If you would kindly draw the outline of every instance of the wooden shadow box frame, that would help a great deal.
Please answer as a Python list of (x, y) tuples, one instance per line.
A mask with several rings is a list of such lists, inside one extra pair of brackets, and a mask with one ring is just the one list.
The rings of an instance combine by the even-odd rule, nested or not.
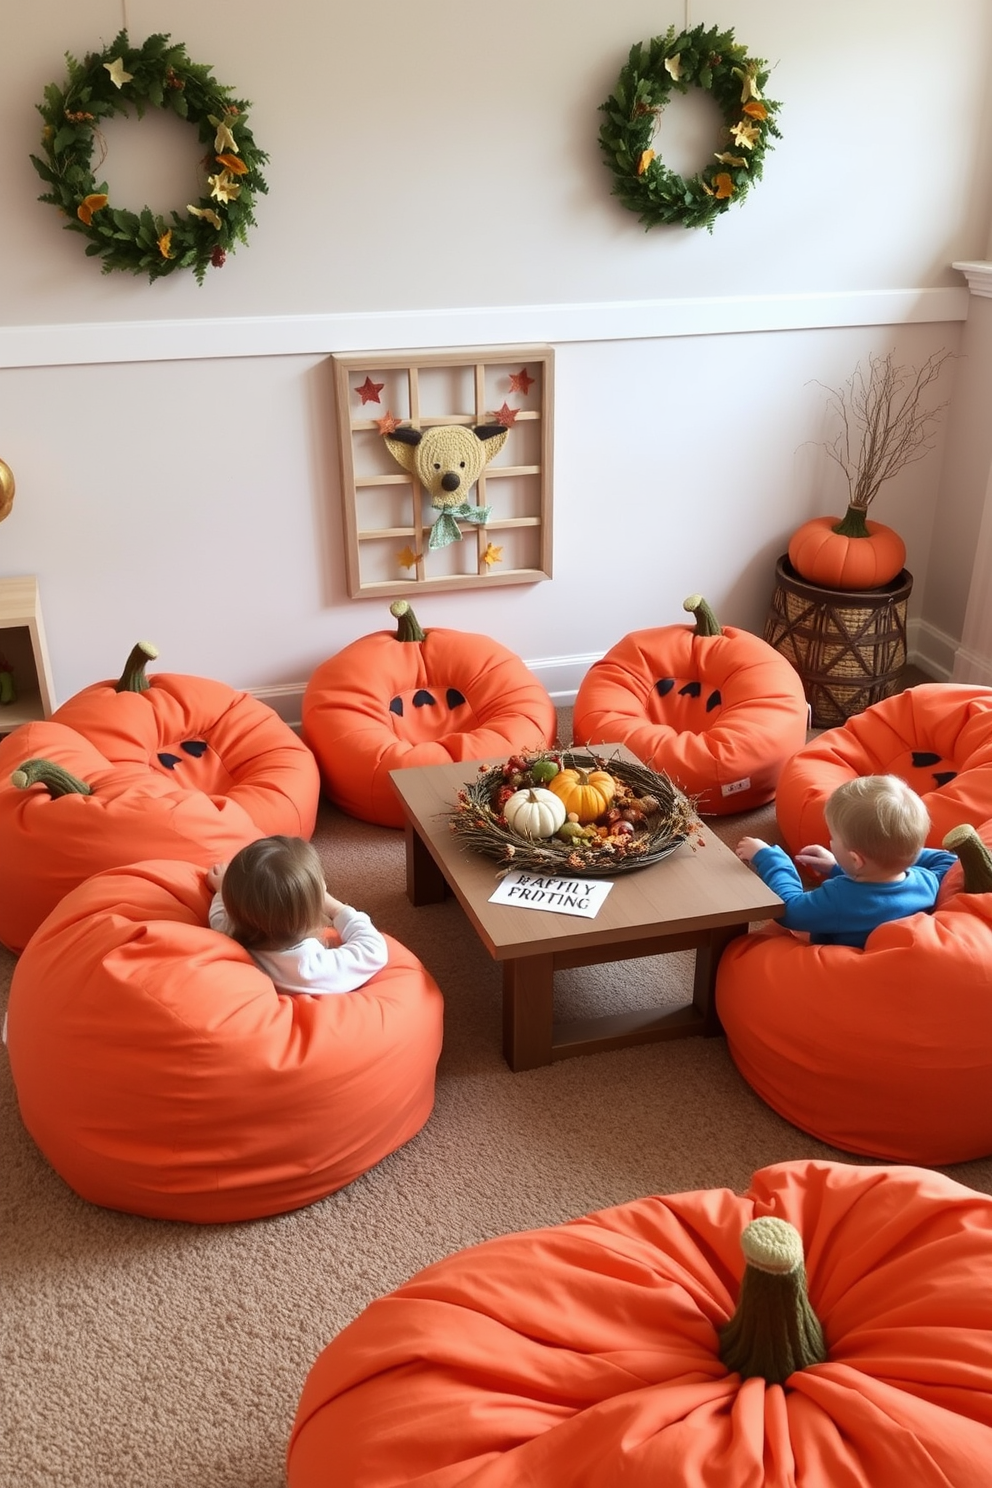
[[(344, 514), (347, 585), (350, 597), (409, 595), (425, 589), (461, 589), (532, 583), (552, 578), (553, 351), (548, 345), (333, 354)], [(483, 526), (459, 522), (462, 539), (431, 551), (427, 545), (435, 513), (419, 481), (395, 462), (382, 438), (397, 421), (421, 430), (440, 424), (482, 425), (500, 423), (510, 428), (505, 446), (483, 472), (467, 497), (473, 505), (493, 507), (490, 520)]]

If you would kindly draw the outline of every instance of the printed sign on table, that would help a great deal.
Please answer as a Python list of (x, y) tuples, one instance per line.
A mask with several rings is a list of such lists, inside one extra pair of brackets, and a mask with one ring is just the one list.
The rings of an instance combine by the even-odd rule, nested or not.
[(543, 910), (591, 918), (595, 917), (613, 885), (611, 881), (545, 875), (523, 870), (513, 870), (505, 875), (489, 901), (524, 908)]

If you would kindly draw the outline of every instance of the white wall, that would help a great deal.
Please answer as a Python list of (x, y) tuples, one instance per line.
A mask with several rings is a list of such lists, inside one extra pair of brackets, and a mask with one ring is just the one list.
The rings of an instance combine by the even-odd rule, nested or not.
[[(42, 0), (3, 23), (0, 279), (0, 452), (19, 482), (13, 515), (0, 527), (0, 574), (38, 574), (58, 698), (115, 669), (138, 635), (156, 641), (167, 669), (202, 672), (261, 690), (298, 687), (321, 658), (388, 619), (384, 603), (346, 598), (329, 350), (550, 340), (556, 347), (555, 578), (537, 586), (425, 596), (417, 606), (423, 622), (490, 632), (558, 678), (632, 628), (681, 619), (683, 595), (701, 589), (726, 621), (761, 630), (777, 555), (800, 520), (844, 507), (838, 472), (821, 455), (826, 395), (870, 352), (894, 349), (905, 362), (960, 343), (969, 298), (951, 262), (981, 257), (989, 230), (986, 79), (992, 46), (992, 9), (982, 0), (840, 0), (829, 8), (773, 0), (693, 6), (689, 22), (732, 26), (751, 52), (772, 60), (783, 135), (751, 197), (706, 232), (643, 228), (613, 200), (596, 142), (599, 104), (613, 87), (630, 44), (685, 19), (686, 5), (624, 0), (593, 7), (546, 0), (501, 12), (468, 0), (386, 0), (370, 8), (296, 0), (276, 10), (260, 1), (127, 0), (132, 37), (164, 28), (253, 103), (252, 129), (271, 157), (253, 238), (199, 289), (190, 275), (156, 283), (100, 273), (47, 205), (27, 155), (37, 144), (42, 87), (62, 75), (62, 53), (103, 46), (123, 23), (123, 0)], [(911, 612), (925, 629), (924, 595), (940, 634), (959, 635), (968, 593), (954, 556), (974, 551), (982, 512), (945, 489), (932, 534), (943, 451), (936, 450), (884, 490), (871, 514), (902, 531), (916, 582)], [(133, 206), (152, 200), (169, 160), (135, 181)]]

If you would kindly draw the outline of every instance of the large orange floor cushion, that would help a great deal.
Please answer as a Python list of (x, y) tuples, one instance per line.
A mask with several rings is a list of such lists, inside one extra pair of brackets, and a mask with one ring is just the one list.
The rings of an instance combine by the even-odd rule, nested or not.
[[(809, 1162), (783, 1163), (758, 1172), (743, 1197), (723, 1189), (641, 1199), (558, 1226), (505, 1236), (447, 1257), (372, 1304), (324, 1349), (306, 1379), (288, 1448), (288, 1488), (524, 1488), (897, 1488), (988, 1488), (992, 1446), (992, 1199), (924, 1169)], [(771, 1368), (735, 1326), (777, 1312), (791, 1292), (803, 1292), (803, 1250), (809, 1301), (800, 1367)], [(794, 1271), (755, 1279), (753, 1253), (785, 1232), (799, 1243)], [(780, 1365), (782, 1341), (774, 1337), (769, 1362)]]
[[(17, 952), (63, 895), (94, 872), (139, 860), (170, 857), (204, 864), (225, 860), (257, 836), (278, 833), (311, 837), (319, 798), (319, 773), (310, 750), (265, 702), (211, 679), (164, 673), (145, 679), (144, 666), (155, 648), (138, 646), (132, 653), (121, 692), (113, 681), (94, 684), (57, 709), (50, 721), (23, 725), (0, 743), (0, 940)], [(20, 766), (38, 759), (57, 768), (49, 773), (36, 766), (25, 776)]]
[[(881, 925), (870, 934), (864, 949), (812, 944), (778, 928), (734, 939), (723, 953), (717, 975), (717, 1006), (733, 1061), (749, 1084), (774, 1110), (801, 1129), (841, 1149), (862, 1155), (929, 1164), (953, 1163), (992, 1154), (992, 892), (966, 892), (961, 869), (953, 868), (944, 880), (935, 910)], [(992, 843), (992, 821), (980, 835)]]
[(721, 628), (704, 600), (698, 595), (686, 599), (685, 608), (696, 615), (696, 625), (678, 624), (633, 632), (622, 639), (591, 667), (581, 682), (575, 701), (573, 731), (576, 744), (622, 743), (653, 769), (665, 773), (696, 801), (703, 815), (722, 815), (753, 809), (773, 799), (783, 765), (807, 740), (808, 708), (801, 680), (792, 666), (762, 638), (731, 626)]
[(432, 627), (423, 631), (405, 600), (391, 605), (397, 631), (380, 631), (358, 639), (318, 666), (306, 686), (302, 708), (303, 737), (315, 753), (328, 797), (349, 815), (381, 825), (402, 827), (403, 815), (389, 774), (392, 770), (495, 757), (547, 747), (556, 741), (557, 712), (545, 688), (517, 655), (495, 640), (482, 635)]
[(420, 1131), (433, 1106), (435, 1068), (441, 1046), (442, 999), (431, 977), (411, 953), (389, 938), (389, 965), (363, 988), (343, 996), (283, 996), (235, 942), (205, 927), (209, 898), (202, 869), (159, 860), (106, 871), (71, 892), (34, 936), (15, 968), (9, 1003), (8, 1051), (23, 1123), (53, 1167), (78, 1194), (93, 1203), (149, 1217), (205, 1222), (249, 1219), (302, 1207), (349, 1183)]
[(915, 686), (873, 705), (812, 740), (787, 763), (780, 776), (776, 798), (777, 821), (786, 845), (793, 854), (810, 843), (827, 843), (829, 836), (824, 817), (824, 804), (835, 788), (854, 777), (892, 773), (906, 781), (924, 799), (933, 823), (928, 845), (938, 846), (946, 832), (963, 822), (978, 827), (992, 817), (992, 688), (936, 683)]

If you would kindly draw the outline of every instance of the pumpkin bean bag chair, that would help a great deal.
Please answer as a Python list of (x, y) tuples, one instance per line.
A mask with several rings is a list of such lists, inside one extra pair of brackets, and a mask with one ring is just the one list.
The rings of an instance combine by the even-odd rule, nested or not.
[(302, 735), (316, 757), (328, 797), (348, 815), (382, 825), (400, 828), (405, 820), (389, 776), (392, 770), (480, 759), (549, 747), (555, 741), (558, 715), (548, 693), (519, 657), (489, 637), (435, 627), (424, 633), (406, 601), (399, 600), (389, 607), (398, 624), (395, 633), (380, 631), (357, 640), (317, 667), (306, 686), (302, 706)]
[(190, 864), (158, 860), (105, 871), (71, 891), (32, 938), (15, 968), (9, 1002), (8, 1049), (20, 1110), (28, 1131), (52, 1166), (81, 1197), (95, 1204), (149, 1217), (209, 1223), (245, 1220), (303, 1207), (351, 1182), (418, 1132), (432, 1110), (435, 1068), (441, 1046), (442, 998), (420, 961), (388, 936), (389, 962), (365, 987), (342, 996), (280, 995), (239, 944), (206, 927), (209, 893), (202, 870)]
[(757, 1094), (787, 1121), (831, 1145), (856, 1154), (926, 1164), (948, 1164), (992, 1154), (992, 861), (974, 828), (963, 827), (949, 833), (944, 843), (958, 852), (964, 866), (947, 873), (934, 913), (920, 913), (878, 926), (862, 948), (811, 944), (778, 928), (733, 939), (722, 955), (717, 976), (717, 1008), (735, 1065)]
[(808, 844), (828, 842), (824, 803), (836, 787), (857, 776), (894, 773), (908, 783), (924, 800), (933, 823), (928, 845), (937, 847), (948, 830), (965, 822), (977, 827), (992, 817), (992, 688), (935, 683), (918, 685), (872, 705), (809, 742), (790, 759), (781, 771), (776, 798), (776, 818), (785, 843), (793, 854)]
[(370, 1306), (323, 1350), (306, 1379), (288, 1447), (288, 1488), (455, 1488), (544, 1488), (841, 1488), (987, 1488), (992, 1457), (992, 1198), (923, 1169), (803, 1161), (757, 1171), (743, 1197), (722, 1189), (644, 1198), (552, 1227), (503, 1236), (442, 1259)]
[(721, 628), (706, 601), (693, 594), (683, 604), (695, 617), (696, 625), (673, 625), (629, 633), (589, 669), (578, 690), (573, 712), (573, 739), (581, 744), (623, 743), (647, 766), (664, 773), (694, 799), (701, 815), (720, 815), (753, 809), (773, 799), (782, 766), (806, 741), (809, 713), (802, 682), (794, 668), (760, 637), (733, 627)]
[(23, 725), (0, 743), (0, 940), (17, 952), (63, 895), (95, 871), (149, 858), (175, 858), (205, 865), (227, 859), (248, 842), (266, 834), (312, 836), (319, 796), (319, 773), (309, 750), (272, 708), (250, 695), (209, 679), (168, 674), (145, 677), (145, 665), (155, 648), (143, 643), (133, 649), (120, 681), (98, 683), (69, 700), (46, 722)]

